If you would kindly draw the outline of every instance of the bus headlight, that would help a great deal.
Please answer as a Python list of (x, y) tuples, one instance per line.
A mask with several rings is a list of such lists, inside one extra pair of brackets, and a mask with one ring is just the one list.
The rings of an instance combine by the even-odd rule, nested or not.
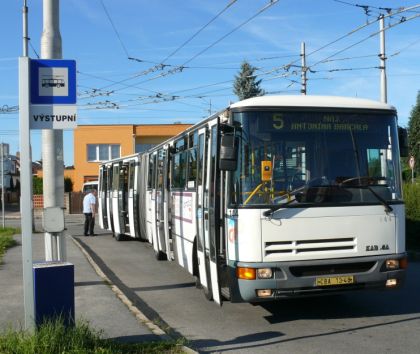
[(385, 265), (387, 270), (391, 270), (406, 269), (408, 265), (408, 263), (407, 258), (403, 258), (399, 259), (390, 259), (386, 260)]
[(261, 269), (257, 269), (257, 275), (259, 279), (267, 279), (272, 278), (273, 274), (273, 273), (271, 268), (259, 268)]
[(387, 259), (385, 265), (386, 263), (386, 269), (389, 270), (394, 270), (399, 269), (399, 260), (397, 259)]

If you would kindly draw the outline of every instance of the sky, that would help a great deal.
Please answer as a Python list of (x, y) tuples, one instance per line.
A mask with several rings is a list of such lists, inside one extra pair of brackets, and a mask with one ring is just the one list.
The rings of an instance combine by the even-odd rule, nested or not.
[[(63, 59), (73, 59), (77, 61), (78, 124), (151, 124), (194, 123), (238, 100), (232, 90), (234, 78), (244, 60), (257, 68), (255, 72), (267, 94), (300, 94), (300, 55), (301, 42), (306, 42), (307, 93), (313, 95), (336, 95), (380, 100), (379, 26), (378, 17), (380, 13), (393, 15), (385, 18), (386, 57), (388, 87), (388, 102), (397, 108), (400, 126), (406, 126), (420, 86), (420, 7), (399, 13), (404, 9), (420, 4), (416, 1), (376, 0), (188, 0), (60, 0), (60, 27), (63, 49)], [(0, 121), (0, 142), (9, 143), (12, 155), (19, 150), (18, 97), (18, 57), (22, 55), (22, 0), (1, 0), (0, 5)], [(40, 52), (40, 42), (42, 31), (42, 0), (28, 0), (29, 16), (30, 57), (36, 59)], [(66, 167), (73, 164), (73, 132), (64, 130), (64, 159)], [(34, 129), (31, 133), (32, 157), (34, 161), (41, 159), (41, 131)]]

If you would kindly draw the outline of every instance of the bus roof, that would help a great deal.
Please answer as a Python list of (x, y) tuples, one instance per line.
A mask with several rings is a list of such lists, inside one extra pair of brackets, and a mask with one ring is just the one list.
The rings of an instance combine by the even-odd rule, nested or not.
[(357, 98), (333, 96), (298, 95), (284, 95), (280, 96), (262, 96), (250, 98), (233, 104), (229, 107), (232, 109), (236, 109), (258, 107), (304, 107), (327, 108), (365, 109), (380, 110), (387, 110), (396, 111), (395, 107), (391, 105), (372, 100)]

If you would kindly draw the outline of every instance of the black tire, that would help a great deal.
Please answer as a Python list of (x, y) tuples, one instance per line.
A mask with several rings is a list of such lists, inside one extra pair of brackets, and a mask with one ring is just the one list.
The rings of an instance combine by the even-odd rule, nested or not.
[(119, 242), (119, 241), (123, 241), (125, 239), (124, 235), (116, 233), (114, 234), (115, 240)]
[(203, 287), (200, 280), (199, 276), (194, 276), (195, 286), (198, 289), (202, 289)]
[(213, 301), (213, 296), (212, 292), (211, 287), (207, 288), (203, 286), (202, 287), (203, 293), (206, 299), (210, 301)]
[(167, 254), (162, 251), (160, 251), (156, 252), (155, 250), (155, 256), (156, 260), (160, 261), (167, 260)]

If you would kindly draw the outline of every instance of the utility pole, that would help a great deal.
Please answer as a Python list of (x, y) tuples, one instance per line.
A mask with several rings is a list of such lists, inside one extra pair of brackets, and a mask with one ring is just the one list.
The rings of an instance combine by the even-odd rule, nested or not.
[(34, 283), (33, 270), (32, 240), (32, 165), (30, 143), (29, 112), (29, 69), (28, 46), (28, 13), (27, 0), (24, 0), (24, 4), (22, 12), (23, 22), (23, 56), (19, 58), (19, 125), (20, 147), (20, 174), (21, 196), (20, 204), (21, 218), (22, 252), (23, 284), (24, 310), (25, 329), (33, 333), (35, 326)]
[(2, 141), (1, 146), (1, 173), (2, 189), (1, 193), (2, 203), (2, 227), (5, 228), (5, 205), (4, 196), (5, 198), (4, 191), (4, 144)]
[(301, 93), (302, 95), (306, 95), (307, 91), (307, 81), (306, 74), (307, 70), (306, 63), (305, 44), (305, 42), (301, 42), (301, 55), (300, 53), (301, 59)]
[[(43, 184), (44, 208), (51, 207), (64, 207), (64, 169), (63, 146), (63, 134), (62, 130), (53, 129), (55, 130), (42, 130)], [(43, 0), (43, 31), (41, 39), (41, 59), (62, 59), (62, 44), (59, 26), (59, 0)], [(65, 241), (63, 233), (52, 234), (47, 232), (45, 234), (45, 257), (47, 261), (57, 260), (66, 261), (66, 254)]]
[(380, 83), (380, 92), (381, 102), (386, 103), (387, 103), (387, 87), (386, 66), (385, 43), (384, 15), (382, 14), (381, 13), (379, 22), (380, 26), (380, 56), (379, 54), (380, 62), (380, 68), (381, 72)]

